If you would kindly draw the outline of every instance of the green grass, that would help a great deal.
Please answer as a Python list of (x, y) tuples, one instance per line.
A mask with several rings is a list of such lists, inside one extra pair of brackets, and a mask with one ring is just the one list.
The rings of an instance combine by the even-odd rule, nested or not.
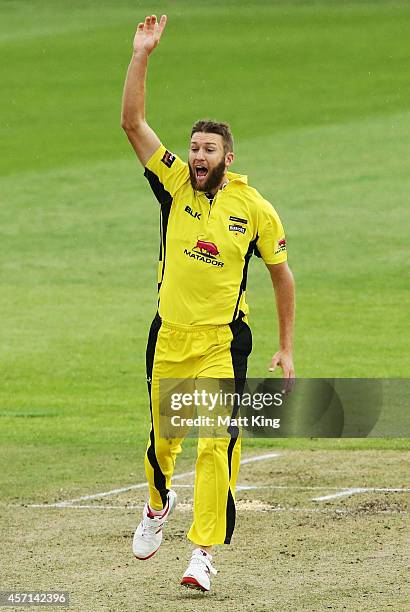
[[(1, 293), (0, 400), (1, 498), (38, 499), (78, 493), (140, 480), (148, 421), (144, 367), (144, 350), (149, 323), (155, 311), (156, 263), (158, 248), (158, 209), (119, 125), (121, 93), (135, 24), (149, 11), (169, 13), (167, 32), (150, 62), (148, 119), (168, 146), (184, 156), (191, 122), (204, 115), (230, 120), (236, 140), (237, 161), (234, 169), (248, 173), (251, 183), (276, 205), (287, 230), (291, 265), (297, 281), (297, 320), (295, 358), (298, 376), (409, 377), (407, 318), (408, 283), (405, 274), (408, 227), (410, 87), (406, 69), (410, 45), (405, 33), (410, 15), (408, 2), (209, 2), (205, 5), (189, 2), (11, 2), (0, 0), (1, 95), (0, 102), (0, 136), (5, 151), (0, 160)], [(258, 260), (251, 263), (249, 297), (255, 346), (249, 369), (252, 376), (263, 376), (276, 344), (273, 296), (265, 266)], [(404, 448), (405, 440), (280, 441), (281, 446), (335, 448)], [(189, 442), (181, 466), (194, 455), (193, 442)]]

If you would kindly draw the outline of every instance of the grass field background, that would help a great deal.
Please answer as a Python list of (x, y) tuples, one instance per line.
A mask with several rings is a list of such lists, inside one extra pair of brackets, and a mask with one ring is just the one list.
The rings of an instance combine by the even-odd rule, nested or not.
[[(297, 284), (296, 371), (303, 377), (409, 377), (408, 282), (405, 272), (408, 257), (409, 191), (410, 84), (408, 74), (410, 5), (406, 2), (330, 2), (310, 1), (194, 2), (14, 1), (0, 0), (1, 94), (0, 225), (1, 386), (0, 391), (0, 497), (4, 502), (53, 500), (111, 488), (142, 479), (148, 416), (144, 365), (147, 330), (156, 308), (156, 265), (158, 250), (158, 208), (119, 124), (121, 96), (135, 25), (148, 13), (167, 13), (170, 21), (162, 41), (149, 63), (147, 118), (167, 146), (185, 158), (190, 125), (198, 118), (211, 117), (230, 121), (236, 141), (236, 171), (247, 173), (251, 184), (276, 206), (287, 231), (289, 259)], [(268, 274), (260, 259), (251, 264), (248, 297), (255, 346), (249, 367), (249, 375), (263, 377), (277, 344), (273, 295)], [(292, 448), (355, 449), (365, 448), (404, 449), (408, 441), (398, 440), (280, 440), (280, 445)], [(190, 441), (178, 467), (191, 466), (195, 448)]]
[[(408, 375), (406, 320), (408, 289), (404, 268), (408, 224), (409, 84), (402, 65), (410, 46), (403, 32), (410, 13), (407, 3), (249, 3), (240, 8), (234, 3), (209, 3), (207, 9), (187, 3), (99, 3), (1, 2), (3, 65), (1, 191), (2, 370), (1, 409), (3, 459), (14, 462), (13, 474), (6, 470), (5, 496), (18, 474), (19, 494), (31, 493), (33, 480), (41, 486), (78, 485), (78, 480), (127, 478), (135, 471), (145, 441), (147, 422), (144, 353), (148, 325), (155, 311), (155, 281), (158, 244), (158, 209), (119, 125), (121, 92), (135, 24), (148, 9), (169, 12), (169, 25), (161, 45), (150, 61), (148, 119), (169, 147), (185, 156), (189, 126), (197, 117), (208, 116), (230, 120), (237, 142), (236, 170), (248, 173), (251, 183), (276, 205), (287, 230), (291, 265), (297, 281), (298, 307), (295, 355), (298, 376), (402, 377)], [(249, 298), (255, 346), (249, 374), (262, 377), (276, 345), (273, 297), (267, 272), (259, 259), (251, 265)]]

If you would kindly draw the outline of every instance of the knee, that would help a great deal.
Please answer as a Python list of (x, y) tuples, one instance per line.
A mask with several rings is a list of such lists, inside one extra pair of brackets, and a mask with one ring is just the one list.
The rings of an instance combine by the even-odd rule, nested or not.
[(200, 438), (198, 441), (198, 457), (214, 456), (217, 454), (221, 454), (225, 456), (227, 452), (229, 441), (225, 439), (221, 438)]
[[(158, 457), (163, 457), (180, 452), (181, 448), (179, 441), (170, 439), (159, 438), (155, 440), (154, 449), (155, 455)], [(148, 448), (148, 455), (150, 451), (150, 446), (152, 450), (152, 442)]]
[(198, 441), (198, 457), (201, 456), (211, 455), (214, 453), (215, 447), (215, 440), (210, 438), (200, 438)]

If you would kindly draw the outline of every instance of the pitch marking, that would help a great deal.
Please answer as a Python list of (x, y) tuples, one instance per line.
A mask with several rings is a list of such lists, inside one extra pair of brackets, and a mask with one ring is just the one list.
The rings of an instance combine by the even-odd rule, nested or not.
[[(147, 483), (145, 482), (104, 492), (83, 496), (69, 500), (48, 504), (29, 504), (28, 507), (55, 507), (59, 508), (72, 506), (79, 502), (103, 498), (132, 490), (133, 490), (147, 487)], [(243, 465), (280, 456), (280, 453), (270, 453), (249, 457), (241, 460), (240, 463)], [(182, 473), (173, 476), (173, 480), (184, 478), (195, 474), (194, 470)]]
[(391, 493), (395, 492), (399, 493), (404, 492), (409, 492), (410, 489), (404, 488), (383, 488), (361, 487), (355, 487), (353, 488), (348, 488), (335, 493), (323, 496), (312, 498), (312, 501), (325, 501), (329, 500), (367, 492), (373, 493), (378, 492), (386, 492)]
[[(323, 508), (283, 507), (272, 507), (268, 509), (265, 507), (261, 510), (254, 508), (251, 509), (252, 512), (257, 511), (280, 513), (284, 512), (297, 513), (326, 513), (330, 514), (334, 513), (338, 514), (347, 515), (351, 513), (350, 509), (337, 507), (329, 508), (321, 507)], [(107, 510), (121, 510), (123, 513), (125, 509), (130, 511), (141, 510), (144, 506), (143, 504), (123, 505), (95, 505), (85, 504), (83, 505), (77, 505), (65, 506), (64, 509)], [(410, 513), (406, 510), (385, 509), (387, 510), (378, 510), (376, 514), (406, 514)], [(39, 504), (37, 505), (32, 505), (29, 507), (39, 508), (50, 507), (50, 505), (45, 505)], [(191, 510), (192, 504), (184, 502), (185, 506), (189, 506), (189, 508), (179, 508), (179, 510)], [(248, 510), (245, 506), (242, 506), (240, 510), (242, 512)]]
[[(324, 501), (360, 493), (375, 493), (379, 492), (396, 493), (403, 493), (410, 492), (410, 488), (387, 488), (365, 487), (360, 487), (345, 489), (339, 492), (339, 487), (313, 486), (285, 485), (237, 485), (236, 491), (276, 489), (277, 490), (323, 490), (336, 489), (337, 493), (319, 497), (312, 498), (312, 501)], [(82, 504), (80, 505), (67, 502), (62, 502), (53, 504), (31, 504), (26, 507), (35, 508), (74, 508), (97, 509), (139, 509), (143, 508), (143, 504), (135, 505), (130, 504), (120, 505), (92, 505)], [(172, 488), (187, 488), (192, 489), (194, 484), (175, 484)], [(278, 509), (272, 508), (272, 511), (278, 511), (283, 509)], [(291, 510), (308, 510), (306, 509), (288, 509)], [(318, 511), (318, 509), (312, 509), (308, 511)], [(183, 473), (178, 476), (182, 477)]]

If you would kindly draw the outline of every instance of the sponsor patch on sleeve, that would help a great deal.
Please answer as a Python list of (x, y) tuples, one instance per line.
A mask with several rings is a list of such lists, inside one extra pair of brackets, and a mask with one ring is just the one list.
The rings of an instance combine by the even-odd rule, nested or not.
[(286, 251), (286, 241), (284, 237), (280, 239), (277, 242), (275, 250), (275, 255), (280, 253)]
[(161, 160), (168, 168), (172, 168), (171, 167), (174, 162), (176, 158), (176, 156), (172, 153), (170, 151), (166, 150)]

